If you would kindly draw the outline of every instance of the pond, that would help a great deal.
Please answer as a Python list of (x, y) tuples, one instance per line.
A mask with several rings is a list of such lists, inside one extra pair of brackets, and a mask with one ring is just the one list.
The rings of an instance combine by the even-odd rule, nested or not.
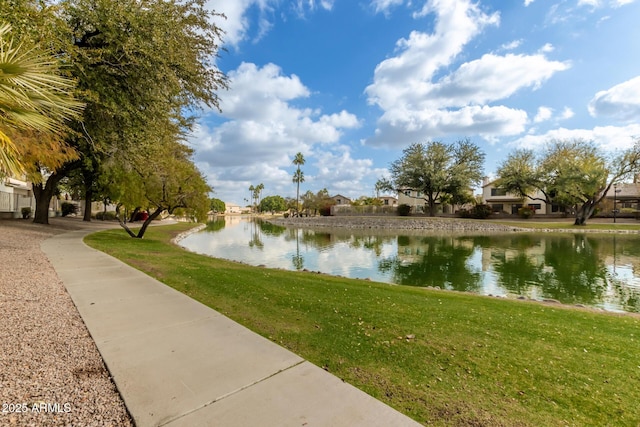
[(332, 229), (327, 231), (281, 227), (262, 221), (239, 217), (222, 217), (208, 224), (207, 228), (182, 240), (181, 245), (194, 252), (250, 264), (292, 270), (311, 270), (333, 275), (404, 285), (436, 288), (513, 298), (552, 299), (565, 304), (577, 304), (613, 311), (640, 312), (640, 240), (637, 235), (617, 234), (583, 234), (533, 233), (441, 235), (414, 231)]

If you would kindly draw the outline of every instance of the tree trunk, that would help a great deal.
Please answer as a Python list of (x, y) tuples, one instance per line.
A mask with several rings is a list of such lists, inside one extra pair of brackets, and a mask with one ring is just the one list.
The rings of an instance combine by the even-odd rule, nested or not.
[(49, 207), (51, 200), (53, 197), (58, 183), (64, 176), (53, 172), (49, 177), (45, 183), (33, 184), (32, 186), (36, 202), (34, 218), (33, 222), (40, 224), (49, 224)]
[(135, 222), (137, 214), (141, 211), (141, 208), (137, 206), (131, 214), (129, 220), (130, 224), (132, 222)]
[(144, 222), (138, 233), (137, 238), (143, 238), (144, 234), (145, 234), (146, 230), (152, 221), (156, 219), (164, 209), (163, 207), (158, 207)]
[(120, 205), (116, 205), (116, 216), (122, 228), (128, 233), (130, 237), (142, 239), (147, 229), (151, 222), (157, 218), (162, 212), (166, 208), (162, 207), (158, 207), (144, 222), (137, 234), (134, 233), (121, 218), (120, 211)]
[(585, 226), (587, 221), (593, 214), (595, 210), (596, 204), (593, 200), (591, 200), (584, 203), (576, 212), (576, 217), (574, 225), (579, 226)]
[(83, 221), (89, 222), (91, 221), (92, 205), (93, 195), (93, 191), (90, 186), (85, 191), (85, 203)]
[(436, 215), (436, 207), (435, 200), (432, 194), (429, 194), (428, 200), (429, 208), (429, 216), (431, 217), (435, 217)]
[(118, 219), (119, 223), (124, 230), (128, 233), (130, 237), (135, 238), (137, 237), (126, 224), (126, 218), (123, 222), (122, 217), (120, 214), (120, 210), (121, 204), (117, 204), (116, 207), (116, 218)]

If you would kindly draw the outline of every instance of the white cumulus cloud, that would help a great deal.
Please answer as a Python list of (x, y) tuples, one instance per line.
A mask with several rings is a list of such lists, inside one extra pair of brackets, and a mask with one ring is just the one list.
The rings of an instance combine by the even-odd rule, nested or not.
[(640, 116), (640, 76), (634, 78), (619, 84), (607, 90), (598, 92), (590, 102), (588, 108), (592, 117), (604, 117), (611, 118), (622, 121), (638, 120)]
[(534, 118), (534, 122), (536, 123), (540, 123), (548, 120), (552, 117), (553, 111), (553, 109), (548, 107), (542, 106), (538, 108), (538, 112)]
[(410, 138), (421, 139), (450, 134), (479, 134), (489, 139), (499, 136), (514, 135), (524, 131), (528, 115), (520, 109), (491, 104), (510, 97), (523, 88), (537, 89), (555, 74), (571, 67), (568, 62), (552, 61), (544, 55), (553, 48), (548, 44), (538, 53), (533, 55), (513, 54), (500, 55), (489, 53), (477, 59), (469, 61), (441, 77), (438, 73), (451, 67), (466, 45), (488, 26), (498, 26), (500, 19), (499, 13), (486, 14), (479, 5), (469, 0), (429, 0), (417, 16), (436, 14), (434, 33), (430, 34), (414, 31), (405, 39), (398, 40), (396, 55), (381, 62), (375, 69), (373, 83), (366, 88), (369, 102), (383, 109), (375, 135), (366, 142), (385, 145), (406, 144)]
[(607, 152), (613, 152), (624, 149), (631, 148), (638, 139), (640, 132), (640, 124), (632, 124), (625, 126), (599, 126), (592, 129), (572, 129), (560, 128), (554, 129), (542, 134), (533, 134), (524, 136), (515, 140), (508, 144), (508, 146), (521, 148), (536, 149), (544, 147), (546, 143), (552, 140), (568, 140), (579, 139), (593, 142), (603, 150)]
[(217, 19), (215, 24), (225, 31), (224, 40), (225, 44), (235, 46), (246, 37), (246, 34), (250, 26), (250, 23), (245, 14), (247, 9), (256, 3), (256, 0), (208, 0), (207, 5), (208, 9), (225, 15), (226, 19)]
[(400, 5), (404, 3), (404, 0), (372, 0), (371, 4), (376, 12), (377, 13), (387, 13), (392, 7)]
[(229, 72), (230, 88), (221, 101), (222, 114), (213, 113), (199, 122), (191, 136), (190, 142), (195, 149), (195, 160), (210, 179), (211, 184), (218, 189), (224, 188), (227, 193), (241, 193), (246, 186), (263, 182), (268, 190), (285, 189), (291, 180), (287, 171), (296, 152), (311, 153), (316, 145), (329, 147), (337, 144), (345, 130), (359, 128), (360, 122), (355, 115), (345, 110), (326, 115), (318, 109), (297, 107), (296, 103), (307, 101), (311, 92), (296, 75), (285, 75), (280, 67), (270, 64), (260, 67), (251, 63), (242, 63), (237, 69)]
[[(387, 169), (377, 168), (373, 168), (373, 162), (369, 159), (354, 159), (348, 146), (339, 146), (332, 150), (324, 150), (316, 152), (314, 156), (315, 165), (318, 171), (314, 179), (319, 183), (330, 183), (329, 193), (339, 193), (345, 196), (355, 198), (363, 195), (364, 181), (374, 181), (387, 173)], [(364, 189), (365, 193), (370, 195), (374, 189), (369, 187), (368, 192)]]

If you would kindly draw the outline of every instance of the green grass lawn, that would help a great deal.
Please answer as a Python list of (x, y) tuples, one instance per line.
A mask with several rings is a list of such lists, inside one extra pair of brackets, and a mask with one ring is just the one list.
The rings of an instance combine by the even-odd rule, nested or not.
[(170, 243), (170, 239), (192, 225), (180, 225), (150, 228), (143, 240), (131, 239), (121, 230), (105, 231), (86, 237), (87, 244), (113, 255), (285, 347), (424, 424), (440, 426), (640, 426), (640, 316), (599, 313), (550, 305), (391, 285), (303, 272), (293, 272), (249, 266), (190, 253)]
[(576, 226), (572, 219), (570, 220), (536, 221), (526, 220), (497, 220), (491, 222), (512, 226), (533, 229), (562, 229), (579, 231), (588, 230), (615, 231), (623, 230), (628, 231), (636, 231), (640, 230), (640, 224), (628, 223), (588, 222), (586, 226)]

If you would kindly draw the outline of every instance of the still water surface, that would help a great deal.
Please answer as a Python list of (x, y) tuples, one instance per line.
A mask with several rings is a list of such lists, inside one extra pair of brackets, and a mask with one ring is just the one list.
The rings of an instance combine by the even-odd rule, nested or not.
[(409, 231), (362, 230), (336, 229), (325, 231), (281, 227), (265, 222), (237, 217), (217, 218), (202, 232), (193, 234), (181, 241), (181, 245), (194, 252), (256, 265), (293, 270), (308, 270), (354, 278), (366, 278), (376, 281), (413, 286), (430, 287), (514, 298), (521, 296), (536, 299), (554, 299), (567, 304), (579, 304), (615, 311), (640, 312), (640, 239), (637, 235), (591, 234), (521, 233), (481, 235), (440, 235)]

